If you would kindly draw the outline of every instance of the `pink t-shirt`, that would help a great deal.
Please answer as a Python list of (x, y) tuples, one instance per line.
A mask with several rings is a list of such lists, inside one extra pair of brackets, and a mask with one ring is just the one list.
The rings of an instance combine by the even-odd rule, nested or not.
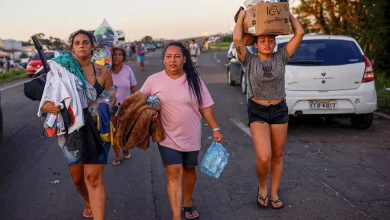
[(116, 74), (111, 71), (113, 82), (114, 85), (118, 86), (118, 88), (116, 92), (117, 103), (115, 104), (122, 103), (123, 103), (124, 100), (131, 95), (131, 91), (129, 87), (137, 85), (137, 83), (134, 74), (132, 70), (129, 66), (125, 65), (124, 64), (121, 70), (118, 74)]
[(160, 117), (166, 134), (166, 139), (159, 143), (163, 146), (171, 148), (182, 152), (199, 151), (201, 147), (201, 119), (202, 117), (199, 110), (205, 108), (212, 106), (214, 103), (209, 92), (204, 83), (201, 79), (202, 93), (202, 106), (199, 105), (195, 96), (190, 92), (185, 74), (179, 78), (175, 80), (171, 78), (163, 71), (148, 77), (140, 90), (143, 93), (147, 95), (155, 95), (160, 99), (161, 105)]

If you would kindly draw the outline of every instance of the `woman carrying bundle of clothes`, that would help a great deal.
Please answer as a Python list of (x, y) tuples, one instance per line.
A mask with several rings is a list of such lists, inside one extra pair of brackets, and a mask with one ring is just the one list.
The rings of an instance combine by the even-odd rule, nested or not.
[(85, 201), (85, 208), (83, 214), (84, 218), (93, 218), (96, 220), (102, 220), (104, 217), (105, 209), (106, 193), (102, 178), (103, 174), (104, 166), (107, 162), (107, 157), (110, 146), (110, 143), (103, 143), (101, 139), (94, 119), (88, 110), (88, 106), (90, 102), (95, 100), (105, 89), (113, 86), (113, 81), (109, 70), (104, 67), (91, 62), (91, 58), (95, 42), (93, 34), (83, 30), (79, 30), (70, 35), (69, 39), (73, 57), (65, 56), (58, 57), (49, 62), (51, 71), (47, 75), (47, 80), (39, 109), (38, 115), (41, 116), (43, 112), (47, 113), (47, 119), (53, 118), (57, 118), (57, 125), (61, 124), (64, 110), (67, 109), (72, 121), (66, 132), (59, 131), (58, 142), (64, 155), (66, 161), (75, 186), (78, 191)]

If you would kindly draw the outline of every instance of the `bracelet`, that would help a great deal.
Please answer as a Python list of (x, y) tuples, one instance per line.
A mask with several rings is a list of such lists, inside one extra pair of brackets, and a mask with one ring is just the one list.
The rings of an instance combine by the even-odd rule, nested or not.
[(220, 127), (218, 127), (211, 130), (214, 132), (215, 131), (220, 131), (221, 130)]

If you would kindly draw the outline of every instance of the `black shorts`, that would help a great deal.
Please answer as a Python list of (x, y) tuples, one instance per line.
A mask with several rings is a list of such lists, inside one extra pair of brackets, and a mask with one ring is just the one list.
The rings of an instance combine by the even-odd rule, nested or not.
[(174, 149), (168, 147), (162, 146), (158, 144), (159, 151), (161, 156), (164, 167), (172, 165), (176, 165), (181, 164), (187, 167), (196, 167), (198, 164), (198, 157), (199, 151), (183, 152), (178, 151)]
[(253, 122), (255, 122), (266, 123), (270, 125), (273, 124), (284, 124), (288, 123), (289, 119), (288, 111), (288, 107), (285, 100), (284, 100), (279, 103), (275, 105), (265, 106), (259, 104), (249, 99), (248, 102), (248, 110), (247, 108), (249, 122), (248, 125), (249, 125)]

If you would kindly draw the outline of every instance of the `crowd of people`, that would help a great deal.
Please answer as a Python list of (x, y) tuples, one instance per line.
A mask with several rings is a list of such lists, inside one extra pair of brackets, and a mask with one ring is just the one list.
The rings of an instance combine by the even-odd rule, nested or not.
[[(174, 220), (179, 220), (183, 212), (187, 220), (200, 217), (200, 211), (194, 206), (192, 201), (196, 180), (196, 170), (201, 143), (201, 119), (206, 120), (213, 138), (218, 144), (224, 140), (213, 112), (214, 101), (197, 69), (200, 47), (193, 41), (184, 43), (174, 42), (167, 45), (163, 52), (163, 61), (165, 68), (159, 72), (149, 76), (139, 91), (148, 96), (157, 96), (161, 103), (161, 110), (153, 116), (152, 120), (160, 119), (165, 131), (165, 140), (157, 144), (167, 177), (167, 191)], [(233, 36), (238, 56), (248, 74), (249, 97), (248, 112), (249, 125), (256, 154), (256, 168), (258, 180), (256, 202), (264, 208), (270, 204), (273, 209), (281, 209), (284, 205), (282, 199), (277, 195), (283, 168), (283, 152), (287, 134), (288, 112), (285, 100), (284, 83), (285, 66), (297, 50), (303, 38), (303, 29), (295, 17), (290, 12), (290, 21), (294, 31), (294, 36), (287, 45), (274, 53), (275, 44), (275, 36), (266, 35), (257, 37), (254, 44), (259, 54), (253, 55), (247, 51), (242, 39), (242, 24), (245, 14), (243, 9), (239, 15)], [(115, 144), (96, 142), (91, 143), (90, 139), (96, 132), (97, 127), (86, 124), (82, 128), (66, 136), (65, 144), (61, 147), (75, 187), (85, 201), (83, 214), (84, 218), (104, 219), (106, 203), (106, 193), (103, 181), (103, 171), (107, 161), (110, 148), (114, 149), (116, 159), (110, 163), (115, 166), (122, 165), (123, 159), (131, 159), (130, 150), (122, 150)], [(128, 53), (120, 48), (114, 48), (112, 55), (113, 61), (111, 70), (90, 61), (96, 42), (93, 35), (87, 31), (79, 30), (70, 35), (69, 40), (76, 68), (71, 71), (84, 85), (83, 89), (94, 88), (97, 97), (106, 89), (116, 85), (117, 87), (114, 105), (119, 107), (128, 97), (137, 92), (139, 87), (131, 67), (124, 64)], [(145, 49), (139, 42), (138, 45), (130, 48), (131, 54), (136, 54), (140, 70), (145, 71)], [(42, 105), (41, 111), (55, 115), (61, 113), (61, 108), (52, 101), (47, 101)], [(88, 111), (88, 105), (83, 105), (85, 120), (94, 119)], [(79, 100), (90, 100), (86, 92), (78, 91)], [(270, 195), (268, 195), (267, 178), (270, 173), (271, 179)], [(115, 128), (117, 124), (116, 115), (112, 115), (111, 120)]]

